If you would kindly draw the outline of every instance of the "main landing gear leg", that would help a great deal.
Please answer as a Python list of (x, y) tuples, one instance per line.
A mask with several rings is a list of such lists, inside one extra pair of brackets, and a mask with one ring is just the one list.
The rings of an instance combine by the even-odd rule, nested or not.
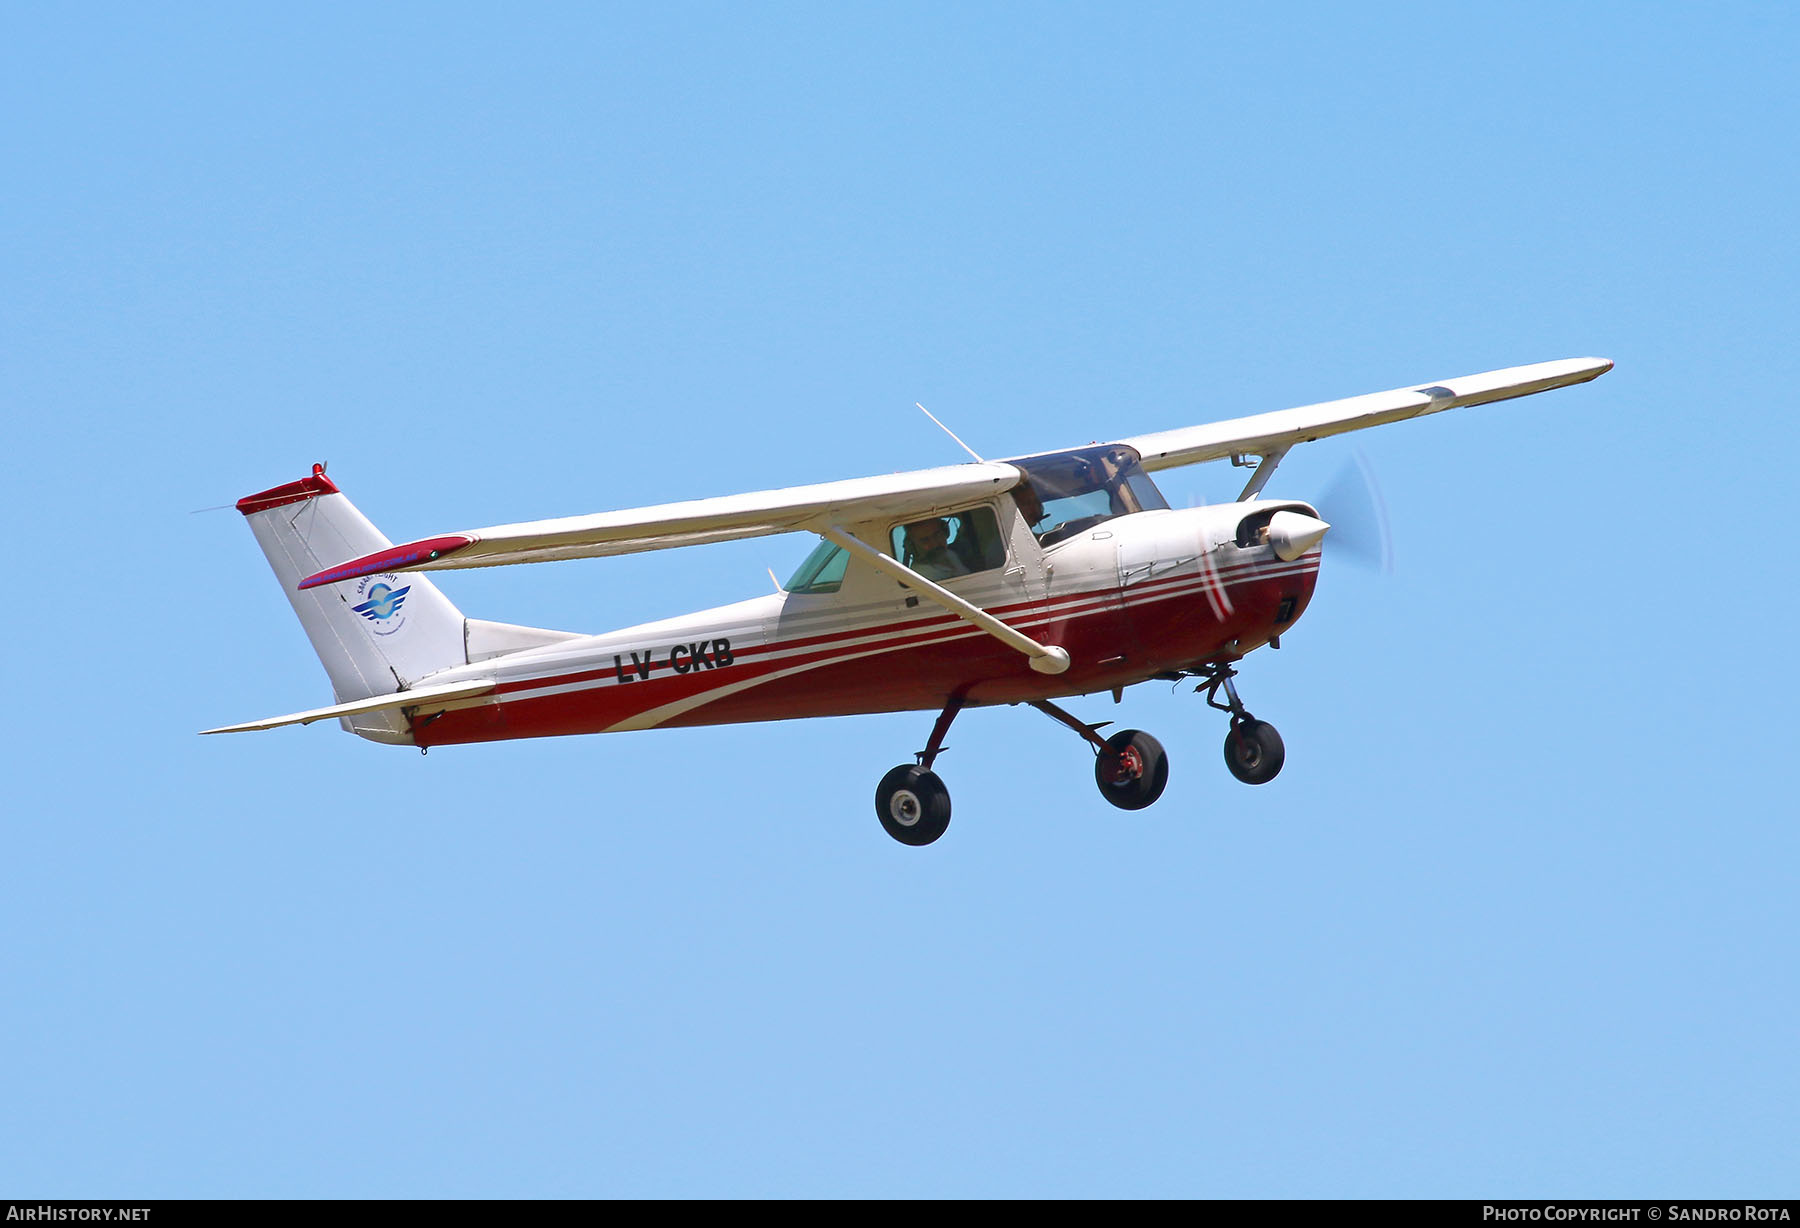
[(1095, 776), (1100, 793), (1111, 804), (1122, 809), (1135, 810), (1148, 807), (1160, 797), (1166, 787), (1168, 776), (1167, 757), (1160, 743), (1149, 734), (1136, 730), (1123, 730), (1105, 739), (1097, 732), (1110, 722), (1088, 725), (1048, 701), (1031, 701), (1031, 706), (1075, 731), (1094, 748), (1096, 753)]
[(953, 720), (964, 704), (966, 696), (959, 692), (951, 696), (934, 724), (925, 749), (916, 754), (916, 765), (900, 765), (886, 774), (878, 786), (875, 797), (876, 814), (883, 827), (893, 839), (910, 846), (922, 846), (934, 842), (944, 834), (951, 817), (950, 795), (940, 778), (931, 770), (936, 758), (943, 750), (943, 740)]
[[(1202, 680), (1196, 690), (1204, 689), (1206, 702), (1210, 707), (1230, 713), (1231, 723), (1224, 745), (1224, 755), (1228, 768), (1237, 779), (1247, 784), (1262, 784), (1274, 780), (1285, 762), (1285, 749), (1279, 734), (1272, 725), (1254, 718), (1244, 706), (1232, 680), (1236, 672), (1228, 663), (1205, 667), (1197, 673)], [(1218, 695), (1222, 689), (1226, 695), (1225, 702), (1219, 702)]]

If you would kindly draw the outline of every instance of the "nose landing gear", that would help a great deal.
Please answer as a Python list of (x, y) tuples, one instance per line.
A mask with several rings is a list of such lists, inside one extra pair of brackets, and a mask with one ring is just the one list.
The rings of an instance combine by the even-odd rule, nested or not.
[(1261, 721), (1248, 720), (1234, 723), (1224, 742), (1224, 755), (1228, 768), (1237, 779), (1248, 784), (1262, 784), (1274, 779), (1284, 765), (1285, 751), (1281, 738), (1273, 726)]
[[(1203, 667), (1194, 673), (1202, 679), (1196, 690), (1205, 690), (1205, 702), (1211, 707), (1231, 714), (1231, 725), (1224, 744), (1224, 757), (1231, 774), (1242, 782), (1254, 785), (1268, 783), (1278, 775), (1285, 761), (1285, 749), (1279, 734), (1272, 725), (1254, 718), (1242, 704), (1232, 680), (1236, 672), (1230, 665), (1220, 664)], [(1219, 702), (1218, 693), (1224, 690), (1226, 702)]]

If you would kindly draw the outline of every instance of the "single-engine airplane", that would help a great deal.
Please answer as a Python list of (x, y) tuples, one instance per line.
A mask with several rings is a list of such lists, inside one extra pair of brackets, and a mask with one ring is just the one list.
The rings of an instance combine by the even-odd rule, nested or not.
[[(1270, 476), (1293, 445), (1374, 426), (1586, 382), (1611, 369), (1610, 360), (1587, 358), (1542, 363), (1054, 452), (801, 487), (450, 533), (393, 546), (341, 493), (323, 469), (237, 502), (332, 680), (334, 705), (204, 732), (259, 730), (336, 718), (344, 729), (378, 742), (430, 747), (504, 739), (908, 710), (938, 711), (924, 749), (880, 780), (874, 806), (884, 830), (905, 845), (927, 845), (942, 836), (952, 815), (949, 793), (933, 768), (953, 719), (964, 706), (1027, 703), (1066, 725), (1092, 747), (1099, 793), (1117, 808), (1140, 809), (1157, 801), (1168, 780), (1167, 756), (1155, 737), (1130, 728), (1105, 736), (1052, 701), (1160, 680), (1196, 679), (1209, 705), (1230, 715), (1224, 759), (1239, 781), (1263, 784), (1280, 772), (1286, 751), (1277, 732), (1246, 709), (1233, 682), (1237, 661), (1286, 633), (1310, 602), (1329, 524), (1309, 502), (1261, 497)], [(604, 556), (792, 532), (815, 532), (822, 540), (778, 593), (594, 636), (466, 618), (422, 572)], [(1156, 470), (1224, 458), (1255, 470), (1235, 502), (1172, 510), (1149, 475)]]

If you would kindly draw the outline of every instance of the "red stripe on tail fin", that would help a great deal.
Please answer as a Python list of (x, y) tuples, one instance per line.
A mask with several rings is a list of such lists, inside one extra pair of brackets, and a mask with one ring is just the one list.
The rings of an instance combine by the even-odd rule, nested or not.
[(327, 477), (323, 464), (315, 464), (310, 476), (245, 497), (236, 502), (237, 509), (246, 516), (273, 508), (302, 501), (322, 495), (340, 493), (334, 483)]

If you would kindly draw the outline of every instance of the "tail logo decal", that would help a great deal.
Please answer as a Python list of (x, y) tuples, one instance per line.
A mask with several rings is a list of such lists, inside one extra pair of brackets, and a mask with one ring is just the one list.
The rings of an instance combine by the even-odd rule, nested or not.
[[(376, 582), (378, 577), (366, 577), (356, 587), (356, 596), (366, 598), (361, 603), (352, 606), (353, 611), (368, 620), (372, 632), (383, 637), (397, 632), (406, 622), (400, 612), (411, 586), (395, 587), (388, 583)], [(379, 579), (393, 581), (397, 576), (389, 575)]]

